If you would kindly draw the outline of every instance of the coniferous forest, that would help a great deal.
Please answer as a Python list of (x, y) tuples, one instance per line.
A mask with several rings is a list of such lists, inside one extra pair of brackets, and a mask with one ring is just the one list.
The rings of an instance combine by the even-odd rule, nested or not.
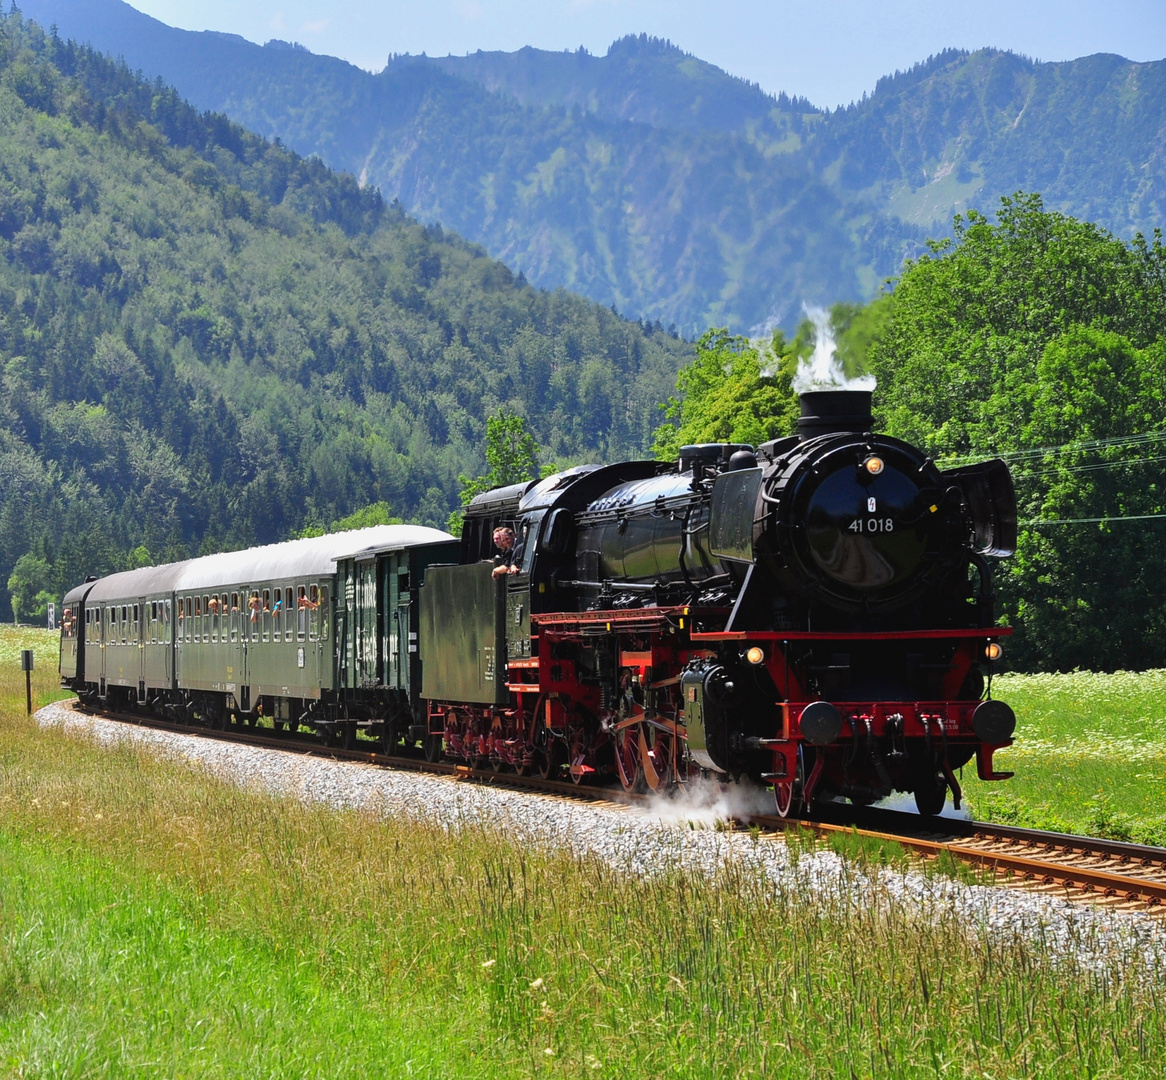
[(379, 502), (406, 519), (442, 526), (458, 503), (458, 475), (482, 470), (486, 419), (503, 408), (524, 417), (547, 459), (564, 463), (642, 455), (691, 346), (656, 325), (645, 326), (568, 293), (537, 290), (472, 244), (417, 223), (354, 180), (185, 104), (174, 90), (137, 79), (125, 66), (68, 42), (13, 13), (0, 19), (0, 579), (7, 581), (21, 556), (28, 591), (57, 593), (91, 573), (280, 539)]

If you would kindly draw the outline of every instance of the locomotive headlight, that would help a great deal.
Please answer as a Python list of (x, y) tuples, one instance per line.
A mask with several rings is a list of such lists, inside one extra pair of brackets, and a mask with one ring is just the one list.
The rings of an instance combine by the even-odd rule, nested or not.
[(748, 662), (753, 665), (759, 665), (765, 662), (765, 652), (763, 648), (755, 646), (747, 650), (745, 657)]
[(1003, 648), (998, 642), (989, 642), (984, 649), (984, 654), (987, 659), (991, 661), (999, 660), (1003, 653)]
[(876, 476), (882, 473), (885, 467), (884, 461), (876, 455), (870, 455), (863, 461), (862, 465), (870, 475)]

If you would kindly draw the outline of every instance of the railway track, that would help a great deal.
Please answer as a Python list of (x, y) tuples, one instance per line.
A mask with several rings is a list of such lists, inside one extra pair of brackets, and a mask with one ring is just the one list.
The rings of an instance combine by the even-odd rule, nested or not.
[[(828, 803), (809, 817), (754, 816), (747, 824), (776, 834), (795, 827), (825, 839), (843, 832), (873, 842), (899, 845), (908, 853), (927, 861), (946, 855), (980, 870), (996, 884), (1039, 892), (1070, 900), (1166, 916), (1166, 849), (1108, 840), (948, 818), (922, 818), (914, 814)], [(432, 763), (416, 757), (396, 756), (356, 747), (325, 746), (315, 736), (235, 726), (221, 730), (173, 722), (142, 714), (97, 712), (75, 702), (72, 708), (79, 713), (160, 730), (327, 758), (437, 775), (558, 797), (616, 806), (644, 804), (650, 797), (628, 793), (617, 787), (588, 785), (444, 762)]]

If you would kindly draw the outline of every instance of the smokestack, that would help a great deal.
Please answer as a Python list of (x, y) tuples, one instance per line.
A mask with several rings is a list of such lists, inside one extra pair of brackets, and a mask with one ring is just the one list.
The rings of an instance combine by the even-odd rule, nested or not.
[(797, 422), (800, 440), (804, 441), (822, 435), (850, 432), (859, 434), (871, 431), (873, 426), (871, 390), (818, 390), (800, 393), (801, 416)]

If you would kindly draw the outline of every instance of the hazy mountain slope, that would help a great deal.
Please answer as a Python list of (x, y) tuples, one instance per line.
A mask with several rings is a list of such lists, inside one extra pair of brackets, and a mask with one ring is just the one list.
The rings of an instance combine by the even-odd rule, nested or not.
[[(762, 151), (802, 130), (804, 116), (820, 118), (806, 103), (779, 103), (749, 86), (658, 42), (630, 40), (617, 50), (600, 83), (640, 87), (633, 107), (597, 109), (593, 114), (569, 104), (533, 107), (442, 70), (437, 61), (399, 57), (377, 76), (281, 43), (262, 47), (198, 33), (167, 30), (116, 0), (32, 0), (29, 11), (155, 75), (162, 76), (199, 107), (221, 109), (246, 126), (353, 173), (426, 220), (438, 220), (475, 239), (543, 287), (567, 286), (631, 314), (642, 314), (694, 333), (715, 322), (746, 329), (774, 317), (796, 322), (802, 301), (862, 296), (901, 260), (903, 229), (844, 207), (800, 157), (768, 161)], [(652, 90), (643, 71), (672, 71), (672, 85), (690, 87), (675, 100)], [(677, 130), (639, 122), (650, 115), (676, 121)], [(121, 16), (104, 22), (97, 13), (108, 10)], [(705, 130), (723, 121), (735, 130)]]
[(1166, 62), (1135, 64), (1117, 56), (1100, 54), (1065, 63), (1039, 64), (1008, 53), (986, 50), (972, 54), (949, 52), (907, 73), (881, 80), (873, 96), (863, 104), (833, 113), (808, 146), (817, 172), (834, 176), (841, 199), (855, 193), (906, 219), (929, 225), (947, 223), (953, 210), (972, 204), (991, 209), (1000, 196), (1021, 189), (1040, 192), (1048, 206), (1097, 223), (1127, 237), (1163, 224), (1166, 210)]
[(641, 37), (617, 41), (604, 57), (533, 50), (442, 58), (394, 57), (377, 76), (285, 44), (249, 45), (233, 38), (171, 30), (113, 0), (27, 0), (27, 9), (171, 82), (201, 107), (220, 108), (249, 126), (373, 183), (421, 217), (456, 227), (541, 285), (567, 284), (606, 304), (694, 330), (719, 322), (744, 330), (775, 317), (795, 321), (802, 302), (868, 297), (928, 235), (947, 233), (953, 212), (975, 207), (992, 212), (1000, 196), (1021, 189), (1041, 191), (1048, 206), (1095, 221), (1125, 237), (1163, 221), (1163, 144), (1166, 140), (1166, 61), (1142, 65), (1103, 55), (1060, 64), (1040, 64), (1000, 51), (950, 52), (880, 81), (872, 96), (848, 108), (824, 114), (803, 101), (776, 98), (662, 42)]
[(311, 522), (327, 522), (380, 499), (405, 518), (441, 524), (457, 501), (457, 475), (481, 468), (485, 419), (502, 405), (524, 414), (547, 455), (564, 461), (626, 457), (644, 452), (689, 346), (575, 296), (534, 290), (475, 246), (412, 221), (352, 180), (249, 134), (220, 116), (205, 115), (90, 51), (53, 41), (18, 15), (0, 17), (0, 583), (19, 556), (32, 551), (57, 568), (55, 587), (119, 565), (140, 544), (155, 558), (281, 538)]

